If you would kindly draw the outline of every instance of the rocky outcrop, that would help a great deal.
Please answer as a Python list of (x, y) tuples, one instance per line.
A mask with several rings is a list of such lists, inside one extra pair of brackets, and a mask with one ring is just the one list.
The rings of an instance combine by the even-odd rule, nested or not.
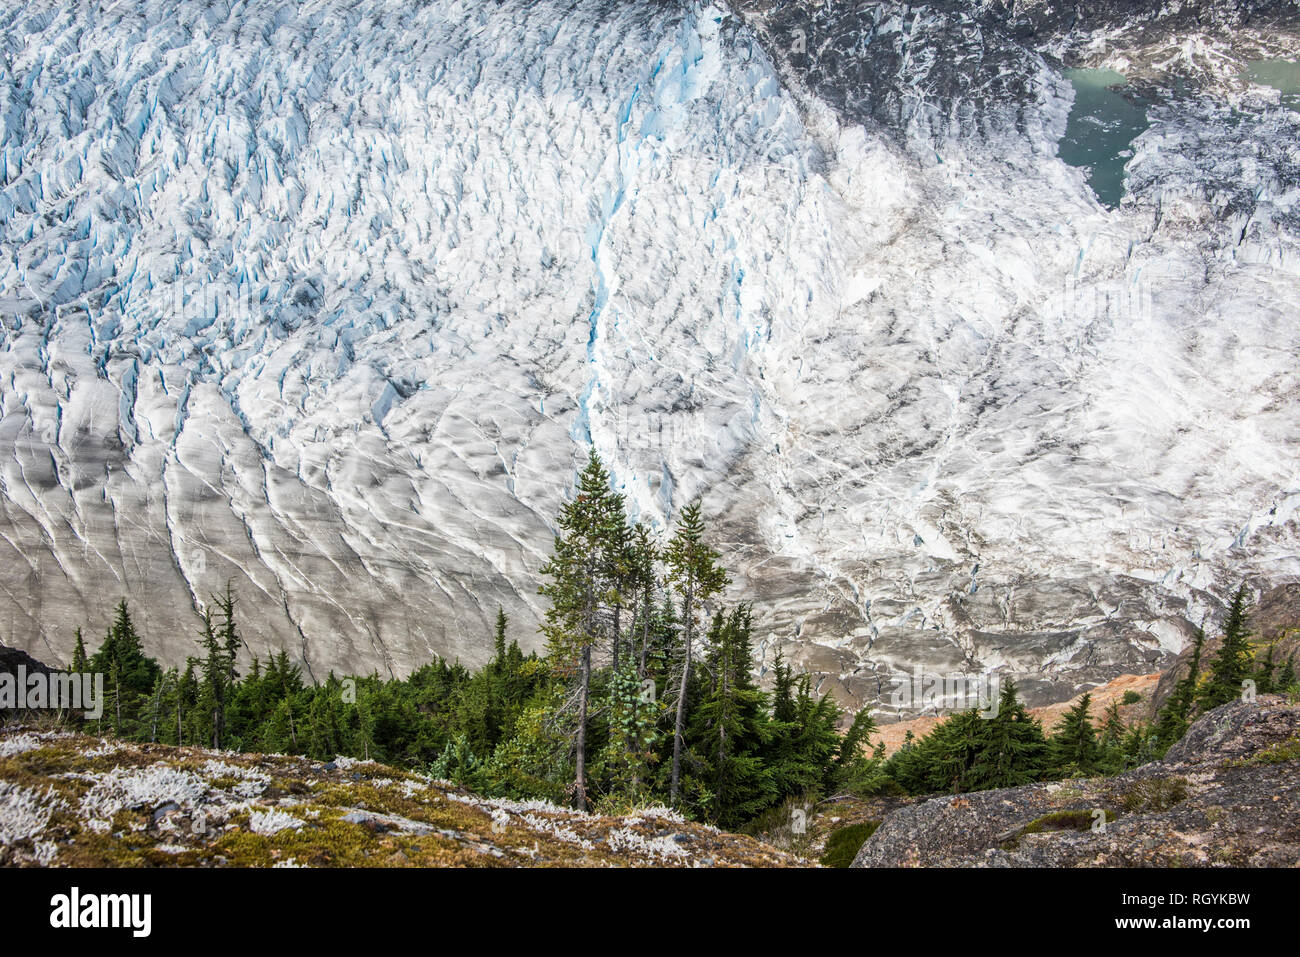
[(1163, 760), (1108, 779), (1075, 780), (935, 798), (891, 813), (859, 851), (854, 867), (935, 866), (1135, 867), (1144, 866), (1294, 866), (1300, 863), (1300, 705), (1267, 695), (1252, 702), (1233, 702), (1201, 716)]
[[(0, 674), (11, 675), (15, 685), (19, 676), (51, 672), (50, 668), (20, 649), (11, 648), (0, 643)], [(18, 709), (0, 706), (0, 719), (13, 719), (24, 713)]]
[(16, 675), (20, 666), (24, 668), (27, 674), (40, 673), (48, 673), (51, 669), (21, 649), (13, 648), (0, 644), (0, 672)]
[(425, 775), (343, 757), (325, 763), (298, 757), (251, 755), (158, 745), (138, 745), (31, 727), (0, 728), (0, 866), (355, 866), (546, 866), (765, 867), (798, 866), (804, 862), (754, 840), (690, 822), (662, 807), (645, 807), (620, 816), (585, 814), (544, 802), (486, 799)]

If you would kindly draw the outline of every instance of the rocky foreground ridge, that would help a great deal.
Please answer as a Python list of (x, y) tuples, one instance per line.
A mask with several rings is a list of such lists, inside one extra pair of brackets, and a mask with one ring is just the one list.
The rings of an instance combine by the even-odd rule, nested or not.
[(751, 839), (687, 821), (668, 809), (648, 808), (617, 817), (584, 814), (540, 801), (518, 802), (483, 798), (420, 774), (342, 757), (325, 763), (300, 757), (257, 755), (160, 745), (139, 745), (57, 731), (13, 727), (0, 730), (0, 866), (543, 866), (778, 867), (799, 864), (799, 860)]
[(757, 840), (692, 823), (663, 808), (640, 809), (621, 816), (583, 814), (543, 802), (484, 798), (421, 774), (341, 757), (331, 761), (126, 743), (28, 726), (0, 729), (0, 866), (745, 866), (768, 867), (807, 866), (837, 828), (872, 818), (884, 819), (856, 855), (854, 867), (997, 866), (1028, 867), (1099, 866), (1300, 866), (1300, 703), (1265, 695), (1256, 701), (1228, 704), (1200, 718), (1164, 759), (1111, 778), (1065, 781), (928, 799), (889, 799), (827, 806), (808, 821), (810, 842), (790, 854)]
[(1074, 780), (939, 797), (890, 813), (857, 853), (853, 867), (946, 866), (1079, 867), (1300, 866), (1300, 704), (1272, 695), (1225, 705), (1202, 716), (1164, 758), (1114, 777)]

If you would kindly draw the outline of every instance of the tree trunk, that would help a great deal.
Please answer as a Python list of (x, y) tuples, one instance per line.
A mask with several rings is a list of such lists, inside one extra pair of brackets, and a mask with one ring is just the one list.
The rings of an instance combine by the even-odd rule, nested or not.
[(159, 710), (161, 705), (162, 693), (166, 683), (161, 681), (153, 704), (150, 739), (150, 743), (156, 743), (157, 739), (158, 719)]
[(652, 595), (651, 590), (647, 589), (642, 624), (642, 638), (639, 665), (639, 674), (642, 679), (647, 678), (647, 663), (649, 631), (652, 611), (651, 607)]
[(676, 710), (672, 769), (670, 787), (670, 804), (676, 807), (678, 799), (687, 691), (692, 657), (692, 602), (693, 584), (688, 581), (683, 597), (685, 655)]
[(296, 730), (292, 708), (292, 702), (287, 684), (282, 684), (282, 688), (287, 711), (292, 746), (296, 749), (298, 747), (296, 737)]
[(586, 811), (585, 762), (586, 733), (591, 662), (591, 652), (590, 645), (585, 645), (582, 652), (579, 700), (579, 713), (576, 744), (575, 798), (577, 810)]
[(719, 775), (721, 779), (723, 766), (725, 762), (727, 742), (726, 737), (726, 721), (730, 713), (730, 700), (729, 675), (730, 661), (728, 652), (724, 652), (722, 657), (721, 678), (721, 700), (723, 705), (719, 719), (719, 737), (718, 760)]
[(631, 617), (628, 630), (627, 652), (630, 660), (635, 661), (637, 657), (636, 652), (636, 636), (639, 619), (639, 604), (635, 599), (631, 604)]
[(621, 641), (620, 630), (620, 624), (621, 604), (615, 604), (613, 618), (613, 637), (612, 666), (615, 673), (619, 672), (620, 656), (620, 645)]

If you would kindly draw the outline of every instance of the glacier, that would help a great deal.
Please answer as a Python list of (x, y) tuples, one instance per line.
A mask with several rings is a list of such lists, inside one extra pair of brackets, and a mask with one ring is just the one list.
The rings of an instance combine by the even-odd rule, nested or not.
[[(73, 5), (38, 0), (0, 15), (0, 641), (66, 661), (76, 626), (102, 627), (118, 597), (129, 600), (152, 652), (177, 662), (195, 650), (196, 609), (231, 582), (251, 655), (285, 648), (318, 680), (330, 671), (406, 673), (434, 655), (483, 662), (498, 604), (525, 646), (537, 647), (537, 570), (551, 546), (554, 518), (589, 447), (601, 452), (636, 516), (663, 531), (684, 503), (700, 495), (733, 576), (732, 597), (752, 597), (766, 663), (781, 648), (849, 706), (886, 707), (893, 672), (1004, 670), (1035, 704), (1168, 661), (1242, 577), (1259, 586), (1299, 579), (1300, 115), (1276, 91), (1250, 82), (1248, 62), (1300, 55), (1300, 15), (1283, 3), (1145, 5), (1098, 2), (1068, 18), (1049, 4), (875, 4), (573, 0), (481, 2), (110, 0)], [(1153, 103), (1127, 163), (1123, 202), (1109, 210), (1058, 152), (1074, 97), (1067, 68), (1113, 68)]]

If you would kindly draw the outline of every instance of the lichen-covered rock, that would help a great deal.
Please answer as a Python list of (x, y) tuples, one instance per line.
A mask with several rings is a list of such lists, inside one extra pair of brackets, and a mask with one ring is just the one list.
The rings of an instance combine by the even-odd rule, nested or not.
[(1296, 737), (1298, 730), (1297, 712), (1294, 706), (1286, 704), (1280, 696), (1264, 696), (1253, 702), (1235, 701), (1213, 710), (1194, 722), (1182, 739), (1174, 744), (1165, 755), (1164, 764), (1191, 764), (1247, 758), (1257, 755)]
[(1236, 701), (1203, 715), (1162, 760), (1114, 777), (1067, 781), (935, 798), (894, 812), (864, 844), (853, 863), (855, 867), (910, 866), (1294, 866), (1300, 863), (1300, 706), (1277, 696), (1264, 696), (1253, 702)]
[(0, 865), (51, 866), (798, 866), (804, 862), (751, 839), (692, 823), (663, 808), (647, 807), (618, 817), (581, 813), (544, 802), (483, 798), (420, 774), (342, 757), (324, 764), (297, 756), (243, 754), (120, 742), (108, 747), (96, 739), (57, 731), (0, 727)]

